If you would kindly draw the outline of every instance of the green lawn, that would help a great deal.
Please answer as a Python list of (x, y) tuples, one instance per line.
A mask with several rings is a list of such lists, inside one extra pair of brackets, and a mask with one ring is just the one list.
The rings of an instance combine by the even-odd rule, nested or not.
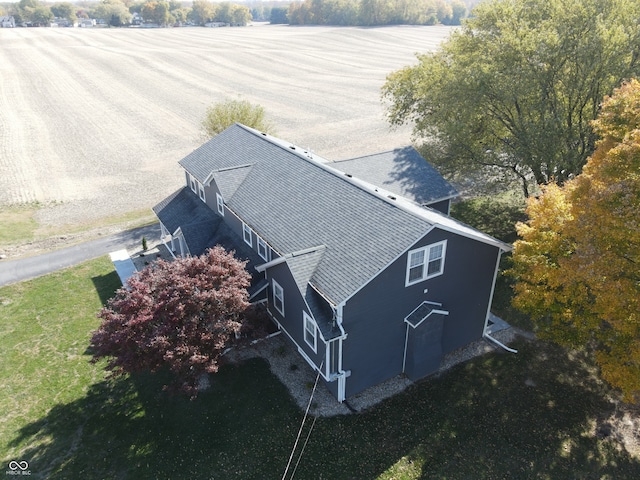
[[(162, 378), (148, 374), (107, 383), (101, 365), (90, 365), (87, 348), (91, 330), (97, 327), (95, 313), (119, 283), (107, 257), (71, 269), (0, 290), (0, 460), (27, 460), (33, 478), (74, 479), (281, 479), (302, 416), (263, 360), (255, 359), (238, 366), (226, 366), (213, 378), (211, 390), (191, 401), (161, 393)], [(605, 386), (593, 379), (584, 361), (547, 344), (518, 342), (518, 355), (496, 352), (455, 368), (445, 375), (422, 382), (363, 414), (318, 419), (295, 475), (299, 479), (577, 479), (640, 479), (640, 463), (611, 441), (593, 436), (594, 427), (613, 411)]]

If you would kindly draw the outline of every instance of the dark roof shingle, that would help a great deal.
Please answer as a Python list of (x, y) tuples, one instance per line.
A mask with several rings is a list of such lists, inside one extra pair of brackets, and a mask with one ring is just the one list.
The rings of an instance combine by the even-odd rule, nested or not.
[(436, 169), (428, 162), (411, 146), (386, 152), (334, 162), (331, 165), (340, 170), (396, 194), (412, 200), (418, 204), (423, 205), (457, 197), (459, 195), (456, 189), (444, 179)]

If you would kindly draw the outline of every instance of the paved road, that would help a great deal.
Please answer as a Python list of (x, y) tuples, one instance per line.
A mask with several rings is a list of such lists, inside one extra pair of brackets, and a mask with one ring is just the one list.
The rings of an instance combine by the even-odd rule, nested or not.
[(158, 223), (152, 225), (126, 231), (54, 251), (36, 256), (13, 260), (0, 260), (0, 286), (6, 285), (37, 277), (64, 268), (78, 264), (91, 259), (96, 258), (114, 251), (141, 244), (143, 235), (149, 239), (157, 239), (160, 235), (160, 228)]

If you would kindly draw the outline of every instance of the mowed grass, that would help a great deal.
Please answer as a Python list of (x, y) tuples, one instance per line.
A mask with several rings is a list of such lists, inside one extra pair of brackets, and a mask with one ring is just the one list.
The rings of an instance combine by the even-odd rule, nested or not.
[(38, 224), (34, 216), (38, 209), (38, 204), (27, 204), (23, 205), (11, 206), (3, 205), (0, 209), (0, 225), (3, 225), (0, 229), (0, 245), (8, 245), (33, 240)]
[[(237, 366), (226, 366), (212, 378), (212, 388), (193, 401), (161, 393), (162, 375), (143, 375), (105, 382), (102, 364), (90, 365), (87, 349), (90, 333), (98, 324), (95, 313), (119, 284), (107, 257), (71, 269), (0, 290), (0, 442), (0, 458), (3, 462), (27, 460), (33, 478), (74, 479), (162, 479), (166, 478), (281, 479), (303, 416), (263, 360), (255, 359)], [(640, 462), (611, 440), (593, 434), (614, 409), (605, 386), (593, 377), (591, 366), (581, 357), (543, 343), (519, 341), (517, 355), (495, 352), (461, 365), (442, 376), (424, 381), (362, 414), (318, 419), (295, 473), (298, 479), (483, 479), (522, 478), (553, 479), (640, 479)]]
[(41, 246), (38, 242), (64, 235), (66, 246), (72, 241), (69, 237), (75, 238), (80, 241), (104, 235), (106, 228), (114, 231), (135, 228), (151, 224), (157, 222), (157, 218), (153, 215), (149, 209), (141, 209), (94, 220), (74, 224), (50, 225), (41, 224), (38, 220), (38, 211), (43, 208), (42, 204), (35, 202), (30, 204), (16, 205), (4, 205), (0, 207), (0, 254), (3, 248), (35, 242), (37, 244), (36, 248), (53, 249), (59, 247), (55, 242), (48, 248)]

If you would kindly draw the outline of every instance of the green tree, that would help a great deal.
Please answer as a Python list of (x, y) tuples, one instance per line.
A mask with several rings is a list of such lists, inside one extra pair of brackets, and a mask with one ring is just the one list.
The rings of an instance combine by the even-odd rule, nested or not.
[(163, 26), (169, 24), (171, 17), (169, 10), (169, 3), (162, 1), (149, 1), (142, 6), (141, 14), (144, 20), (153, 23)]
[(552, 184), (545, 187), (541, 198), (529, 200), (527, 210), (529, 222), (517, 225), (521, 240), (516, 242), (513, 257), (514, 266), (510, 272), (516, 279), (514, 305), (529, 314), (536, 323), (540, 337), (573, 347), (586, 347), (595, 352), (595, 359), (605, 380), (622, 391), (626, 400), (640, 403), (640, 104), (640, 82), (633, 80), (625, 84), (604, 102), (601, 113), (592, 126), (599, 137), (594, 154), (588, 160), (582, 173), (561, 187)]
[(102, 0), (95, 8), (93, 12), (94, 17), (104, 20), (113, 26), (119, 26), (129, 24), (132, 16), (132, 15), (126, 5), (120, 0)]
[(68, 20), (73, 23), (77, 20), (76, 13), (75, 14), (76, 8), (73, 4), (66, 2), (61, 2), (63, 3), (58, 3), (51, 6), (51, 10), (54, 15), (59, 18), (63, 18)]
[(247, 7), (242, 5), (232, 4), (231, 11), (231, 19), (230, 24), (244, 26), (248, 24), (252, 19), (251, 10)]
[(461, 29), (454, 32), (436, 53), (418, 56), (419, 63), (390, 74), (381, 92), (391, 125), (414, 124), (414, 136), (423, 140), (425, 153), (446, 172), (467, 175), (475, 170), (498, 171), (521, 181), (524, 193), (528, 196), (532, 179), (539, 184), (555, 181), (560, 183), (578, 173), (593, 150), (596, 138), (588, 122), (596, 118), (600, 101), (625, 79), (639, 73), (640, 37), (636, 19), (640, 17), (640, 3), (623, 0), (495, 0), (479, 4)]
[(274, 7), (271, 9), (270, 20), (270, 24), (286, 24), (290, 22), (287, 17), (288, 9), (287, 7)]
[(204, 25), (208, 22), (213, 21), (217, 11), (218, 7), (217, 5), (207, 0), (193, 0), (192, 7), (190, 15), (190, 20), (199, 25)]
[(177, 8), (179, 9), (171, 10), (171, 13), (177, 22), (184, 23), (186, 22), (189, 16), (190, 10), (191, 9), (185, 8)]
[(465, 16), (467, 11), (466, 5), (462, 1), (458, 0), (452, 0), (451, 4), (452, 14), (451, 19), (449, 24), (454, 25), (460, 25), (461, 21)]
[(265, 133), (274, 134), (274, 128), (271, 122), (267, 118), (263, 107), (259, 105), (252, 105), (249, 101), (233, 100), (226, 100), (226, 101), (214, 104), (207, 109), (204, 119), (201, 124), (203, 137), (210, 138), (218, 134), (230, 126), (237, 122)]
[(30, 15), (30, 20), (36, 25), (43, 26), (47, 25), (54, 19), (54, 15), (49, 7), (43, 5), (39, 5), (31, 10)]

